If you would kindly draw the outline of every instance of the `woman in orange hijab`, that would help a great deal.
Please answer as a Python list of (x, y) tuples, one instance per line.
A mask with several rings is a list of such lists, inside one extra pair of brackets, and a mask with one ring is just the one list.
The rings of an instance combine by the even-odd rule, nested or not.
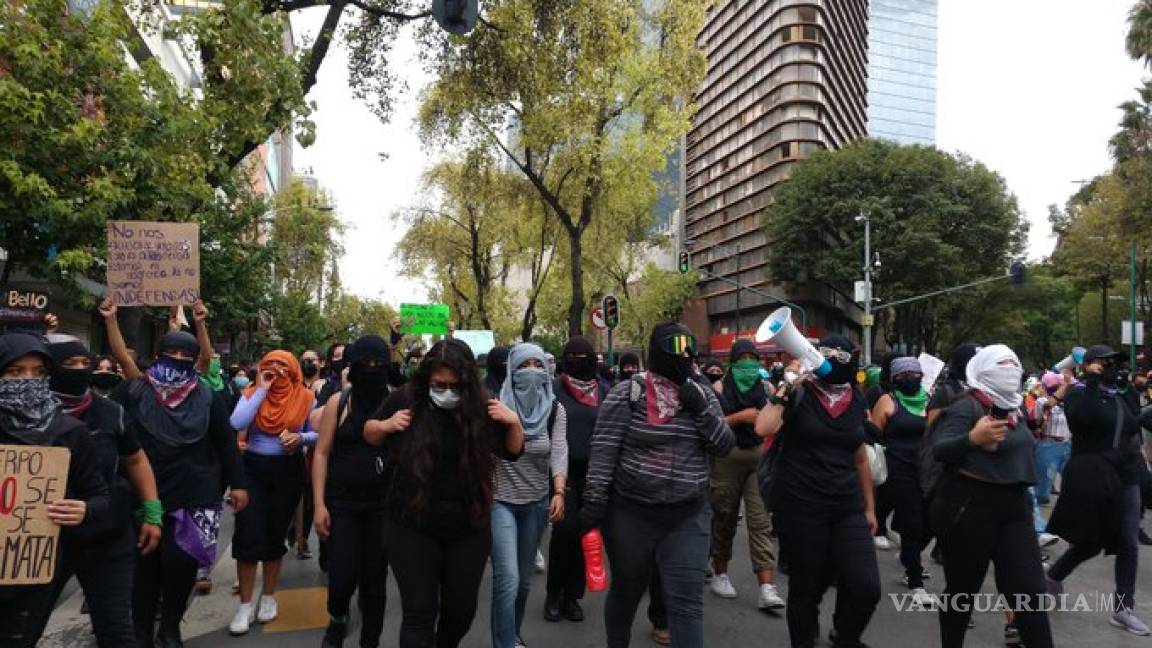
[[(234, 636), (248, 633), (253, 620), (266, 624), (275, 619), (278, 613), (275, 595), (282, 559), (287, 550), (285, 542), (288, 528), (303, 491), (305, 474), (303, 446), (315, 446), (317, 435), (307, 419), (315, 404), (315, 394), (303, 384), (301, 366), (290, 352), (277, 350), (269, 353), (260, 361), (255, 384), (246, 389), (231, 417), (231, 424), (238, 432), (238, 440), (244, 449), (244, 464), (250, 482), (249, 507), (237, 516), (232, 551), (237, 567), (240, 590), (240, 606), (228, 629)], [(258, 607), (253, 604), (255, 576), (258, 563), (263, 563), (263, 587)]]

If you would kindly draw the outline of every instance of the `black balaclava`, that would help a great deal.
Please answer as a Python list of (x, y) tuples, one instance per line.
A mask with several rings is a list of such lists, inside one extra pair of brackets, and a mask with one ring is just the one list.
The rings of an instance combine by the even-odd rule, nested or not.
[(63, 363), (72, 358), (78, 356), (91, 357), (88, 351), (83, 344), (75, 340), (70, 340), (49, 344), (48, 348), (53, 358), (53, 367), (50, 379), (50, 387), (52, 391), (73, 396), (82, 396), (90, 388), (92, 377), (92, 368), (82, 369), (71, 369), (62, 367)]
[(972, 343), (963, 343), (955, 348), (951, 353), (948, 364), (948, 378), (959, 381), (966, 381), (966, 369), (969, 362), (980, 349), (979, 345)]
[(714, 382), (723, 378), (724, 374), (724, 367), (718, 360), (710, 360), (702, 368), (702, 373), (709, 381)]
[(161, 356), (166, 351), (174, 350), (185, 351), (191, 356), (192, 360), (171, 361), (183, 366), (186, 365), (190, 367), (194, 366), (200, 352), (200, 346), (194, 335), (184, 331), (170, 331), (161, 338), (160, 347)]
[(854, 381), (859, 367), (859, 357), (854, 351), (851, 342), (839, 334), (833, 334), (825, 337), (819, 343), (819, 347), (831, 348), (851, 352), (852, 357), (848, 364), (843, 364), (834, 359), (829, 359), (832, 369), (830, 373), (822, 379), (826, 382), (833, 385), (841, 385), (848, 384)]
[[(560, 371), (575, 379), (583, 381), (590, 381), (596, 377), (597, 365), (597, 358), (591, 342), (582, 336), (574, 336), (567, 343), (562, 352), (560, 362)], [(585, 357), (574, 357), (581, 354)]]
[(649, 362), (651, 371), (669, 380), (678, 385), (684, 384), (693, 374), (693, 359), (688, 357), (674, 355), (663, 350), (662, 345), (663, 341), (675, 335), (691, 335), (690, 330), (682, 324), (669, 322), (658, 324), (654, 329), (650, 339), (649, 350)]
[[(388, 393), (392, 370), (390, 359), (391, 353), (387, 342), (379, 336), (369, 335), (358, 339), (352, 344), (345, 348), (344, 360), (349, 368), (349, 378), (353, 395), (370, 409), (375, 409)], [(370, 358), (379, 360), (381, 364), (376, 367), (369, 367), (362, 362)]]
[(507, 366), (509, 351), (509, 347), (503, 346), (495, 346), (489, 351), (487, 361), (487, 370), (485, 380), (485, 384), (491, 394), (498, 395), (502, 388), (507, 375)]
[(319, 367), (314, 359), (308, 359), (301, 362), (301, 370), (302, 376), (306, 379), (312, 379), (316, 377), (319, 372)]
[(618, 368), (619, 366), (618, 375), (620, 381), (625, 381), (630, 379), (639, 371), (625, 371), (624, 367), (628, 365), (633, 365), (639, 369), (640, 363), (640, 358), (634, 353), (629, 352), (621, 355), (619, 359)]

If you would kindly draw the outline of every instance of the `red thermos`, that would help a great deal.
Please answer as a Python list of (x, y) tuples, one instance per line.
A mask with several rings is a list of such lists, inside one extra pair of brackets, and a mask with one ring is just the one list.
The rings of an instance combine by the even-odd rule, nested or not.
[(605, 567), (602, 535), (598, 529), (591, 529), (582, 538), (582, 546), (585, 564), (586, 586), (589, 591), (596, 592), (606, 591), (608, 587), (608, 579)]

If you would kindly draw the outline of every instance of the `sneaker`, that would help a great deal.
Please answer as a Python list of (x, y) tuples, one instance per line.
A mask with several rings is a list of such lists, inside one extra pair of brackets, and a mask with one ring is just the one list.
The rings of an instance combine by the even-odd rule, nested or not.
[(578, 600), (569, 598), (564, 601), (561, 606), (561, 613), (564, 618), (572, 622), (583, 622), (585, 619), (585, 615), (581, 605), (579, 604)]
[(672, 640), (671, 642), (670, 630), (666, 628), (662, 629), (654, 628), (651, 634), (651, 637), (654, 642), (662, 646), (671, 646)]
[(278, 607), (274, 596), (270, 596), (262, 595), (259, 604), (259, 608), (256, 619), (259, 623), (263, 624), (268, 623), (276, 619), (278, 615)]
[(761, 584), (758, 604), (758, 608), (762, 610), (777, 610), (785, 607), (785, 602), (780, 596), (774, 584)]
[(1110, 622), (1113, 625), (1121, 628), (1133, 634), (1141, 636), (1146, 636), (1152, 633), (1147, 626), (1140, 619), (1136, 617), (1132, 609), (1122, 606), (1119, 610), (1111, 615)]
[(514, 645), (514, 648), (526, 648), (526, 645), (522, 639), (518, 637)]
[(1038, 543), (1040, 547), (1049, 547), (1059, 542), (1060, 538), (1056, 535), (1044, 532), (1038, 535)]
[(735, 599), (738, 595), (727, 574), (716, 574), (714, 577), (710, 586), (713, 593), (720, 598), (731, 599)]
[(1047, 591), (1050, 594), (1057, 597), (1064, 593), (1064, 587), (1062, 582), (1051, 578), (1046, 571), (1044, 575)]
[(538, 550), (536, 554), (535, 561), (535, 568), (537, 573), (544, 573), (546, 569), (546, 562), (542, 552)]
[(881, 550), (890, 550), (892, 546), (888, 538), (884, 536), (874, 536), (874, 544), (876, 549)]
[(559, 595), (547, 594), (545, 603), (544, 614), (545, 620), (551, 622), (558, 622), (561, 618), (561, 600)]
[(912, 589), (912, 599), (915, 604), (920, 607), (929, 608), (935, 605), (935, 598), (927, 592), (923, 587)]
[(1005, 646), (1013, 647), (1017, 647), (1022, 645), (1021, 637), (1017, 628), (1014, 623), (1009, 623), (1005, 625), (1004, 634), (1004, 642)]
[(254, 606), (250, 603), (241, 603), (229, 626), (229, 631), (231, 635), (236, 636), (244, 635), (248, 633), (255, 618), (255, 613)]

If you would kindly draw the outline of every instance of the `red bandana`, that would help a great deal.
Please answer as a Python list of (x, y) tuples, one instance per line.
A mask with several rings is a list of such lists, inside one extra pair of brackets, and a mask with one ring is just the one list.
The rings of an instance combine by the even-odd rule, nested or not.
[(679, 410), (680, 404), (679, 394), (680, 388), (676, 384), (664, 377), (649, 371), (646, 375), (646, 388), (647, 420), (650, 425), (665, 425), (674, 418)]
[(561, 380), (563, 385), (571, 396), (578, 402), (589, 407), (597, 407), (599, 403), (599, 396), (598, 381), (594, 379), (587, 381), (576, 379), (566, 374), (561, 374)]
[(807, 384), (817, 396), (818, 400), (830, 417), (837, 418), (845, 412), (853, 401), (853, 388), (849, 385), (828, 385), (818, 380), (808, 380)]

